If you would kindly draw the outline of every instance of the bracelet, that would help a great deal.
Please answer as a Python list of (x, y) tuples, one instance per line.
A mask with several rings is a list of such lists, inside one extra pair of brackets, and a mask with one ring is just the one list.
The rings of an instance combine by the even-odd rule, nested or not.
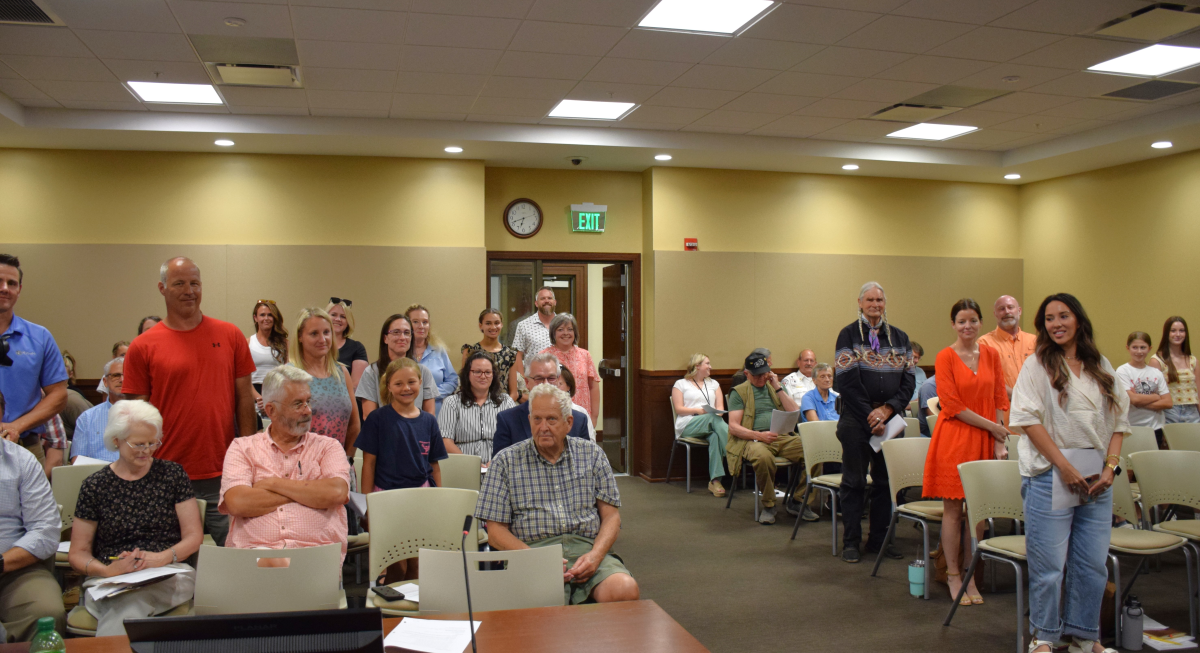
[(1110, 455), (1106, 456), (1105, 461), (1107, 462), (1111, 459), (1116, 459), (1119, 464), (1120, 460), (1120, 456), (1118, 455)]
[(97, 559), (94, 557), (88, 561), (85, 565), (84, 574), (87, 575), (88, 573), (88, 569), (90, 566), (91, 562), (93, 562)]
[(175, 547), (171, 547), (172, 557), (172, 564), (174, 564), (178, 562), (177, 553), (175, 549)]

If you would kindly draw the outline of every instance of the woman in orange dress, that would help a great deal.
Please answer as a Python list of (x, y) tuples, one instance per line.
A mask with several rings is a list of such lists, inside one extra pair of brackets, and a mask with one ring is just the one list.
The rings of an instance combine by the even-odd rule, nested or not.
[[(954, 303), (951, 313), (952, 324), (958, 336), (956, 342), (938, 353), (935, 364), (938, 396), (941, 410), (930, 444), (924, 471), (923, 493), (926, 498), (943, 500), (944, 506), (940, 543), (948, 565), (948, 585), (953, 598), (962, 586), (961, 573), (971, 556), (969, 531), (964, 523), (964, 492), (957, 466), (965, 462), (1003, 458), (1008, 431), (1003, 425), (1003, 413), (1009, 406), (999, 355), (996, 350), (978, 343), (981, 309), (974, 300), (967, 298)], [(972, 579), (960, 605), (982, 604), (983, 600)], [(976, 526), (981, 540), (983, 524)]]

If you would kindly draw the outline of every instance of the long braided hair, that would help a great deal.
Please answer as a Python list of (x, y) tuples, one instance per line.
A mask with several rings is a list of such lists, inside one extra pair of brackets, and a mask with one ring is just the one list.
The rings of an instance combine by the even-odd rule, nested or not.
[(1050, 377), (1052, 387), (1057, 391), (1060, 406), (1066, 407), (1068, 396), (1068, 386), (1071, 373), (1066, 362), (1063, 348), (1052, 339), (1045, 325), (1047, 306), (1054, 301), (1062, 302), (1075, 317), (1077, 325), (1075, 336), (1076, 357), (1082, 364), (1083, 372), (1091, 376), (1097, 383), (1104, 397), (1107, 410), (1115, 410), (1117, 405), (1114, 378), (1101, 367), (1102, 356), (1095, 342), (1092, 324), (1078, 299), (1069, 293), (1056, 293), (1045, 298), (1038, 309), (1035, 319), (1037, 333), (1036, 356)]

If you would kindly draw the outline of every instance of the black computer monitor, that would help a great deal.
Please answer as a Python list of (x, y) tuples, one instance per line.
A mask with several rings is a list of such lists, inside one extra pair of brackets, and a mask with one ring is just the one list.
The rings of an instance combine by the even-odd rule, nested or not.
[(383, 653), (382, 615), (378, 608), (330, 610), (274, 613), (263, 613), (127, 619), (125, 625), (132, 649), (137, 653), (275, 653), (282, 651), (304, 651), (308, 653)]

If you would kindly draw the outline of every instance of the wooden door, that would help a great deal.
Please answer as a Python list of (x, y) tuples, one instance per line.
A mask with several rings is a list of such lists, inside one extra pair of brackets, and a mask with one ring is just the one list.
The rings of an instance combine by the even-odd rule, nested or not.
[(629, 312), (627, 302), (627, 277), (625, 264), (615, 264), (603, 267), (603, 356), (598, 365), (602, 380), (603, 410), (597, 436), (608, 457), (614, 471), (620, 473), (626, 472), (626, 453), (628, 428), (627, 409), (627, 388), (629, 376), (628, 352), (629, 332)]

